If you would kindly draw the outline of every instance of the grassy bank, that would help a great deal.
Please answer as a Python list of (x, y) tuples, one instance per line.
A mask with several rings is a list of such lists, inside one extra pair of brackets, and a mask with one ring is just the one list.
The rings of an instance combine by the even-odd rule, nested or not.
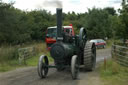
[[(45, 43), (41, 42), (37, 43), (32, 43), (27, 45), (19, 46), (1, 46), (0, 51), (0, 72), (4, 72), (15, 69), (20, 67), (33, 66), (37, 66), (38, 61), (39, 57), (43, 54), (48, 55), (49, 61), (53, 61), (51, 57), (50, 56), (49, 52), (46, 50), (46, 46)], [(28, 47), (32, 47), (30, 46), (34, 46), (36, 50), (36, 56), (32, 56), (32, 57), (26, 60), (26, 65), (22, 64), (22, 65), (19, 64), (17, 50), (19, 48)]]
[(126, 67), (124, 67), (116, 63), (112, 60), (108, 60), (105, 66), (103, 63), (100, 67), (100, 71), (101, 79), (103, 80), (104, 84), (105, 85), (128, 85), (128, 68)]
[(110, 39), (106, 41), (107, 45), (106, 47), (109, 48), (111, 47), (114, 41), (113, 39)]

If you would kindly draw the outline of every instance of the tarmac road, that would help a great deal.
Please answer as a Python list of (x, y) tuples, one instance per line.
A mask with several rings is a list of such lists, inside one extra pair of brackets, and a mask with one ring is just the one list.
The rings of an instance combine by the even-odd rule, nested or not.
[[(79, 77), (77, 80), (72, 80), (72, 79), (71, 75), (70, 70), (66, 70), (61, 72), (55, 71), (57, 70), (53, 68), (49, 69), (49, 72), (47, 78), (43, 79), (40, 79), (37, 73), (37, 67), (27, 67), (23, 68), (17, 69), (13, 71), (7, 72), (0, 74), (0, 85), (102, 85), (102, 83), (99, 77), (99, 75), (97, 71), (97, 68), (95, 71), (91, 72), (87, 72), (80, 70)], [(97, 63), (104, 60), (104, 56), (106, 58), (110, 58), (111, 56), (110, 52), (110, 48), (105, 48), (107, 49), (101, 49), (97, 50)]]

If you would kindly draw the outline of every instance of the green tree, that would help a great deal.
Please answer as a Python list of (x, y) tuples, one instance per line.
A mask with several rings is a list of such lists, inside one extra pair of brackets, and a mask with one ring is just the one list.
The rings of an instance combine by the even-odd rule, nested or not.
[[(126, 3), (127, 1), (126, 0), (122, 0), (122, 9), (119, 10), (120, 14), (120, 16), (119, 17), (122, 24), (120, 27), (122, 28), (118, 29), (117, 33), (119, 31), (120, 32), (117, 36), (123, 39), (124, 39), (124, 43), (127, 38), (128, 40), (128, 4)], [(123, 25), (123, 26), (122, 27), (122, 25)]]
[(83, 18), (82, 22), (84, 27), (87, 29), (88, 33), (88, 38), (92, 39), (95, 38), (103, 38), (104, 39), (106, 37), (110, 38), (112, 34), (110, 27), (109, 13), (106, 11), (102, 9), (93, 8), (92, 10), (88, 9), (88, 11), (87, 15)]
[(16, 8), (14, 8), (12, 3), (3, 3), (1, 0), (0, 5), (0, 44), (4, 43), (15, 44), (21, 44), (26, 42), (30, 42), (32, 40), (40, 40), (44, 39), (45, 35), (45, 32), (48, 26), (52, 26), (56, 24), (55, 17), (55, 15), (53, 15), (49, 12), (48, 12), (45, 10), (34, 10), (29, 12), (25, 11), (22, 11)]
[(29, 30), (26, 28), (26, 22), (25, 24), (26, 18), (26, 13), (21, 11), (22, 10), (17, 9), (13, 7), (13, 4), (9, 4), (1, 2), (0, 5), (0, 43), (9, 43), (16, 44), (25, 42), (29, 40), (30, 38)]
[(112, 7), (107, 7), (102, 10), (106, 10), (109, 14), (114, 15), (116, 14), (116, 10)]

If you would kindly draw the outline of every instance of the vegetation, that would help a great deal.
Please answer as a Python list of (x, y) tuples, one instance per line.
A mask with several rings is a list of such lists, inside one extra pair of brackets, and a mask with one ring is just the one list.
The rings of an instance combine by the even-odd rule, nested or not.
[[(34, 41), (44, 40), (46, 28), (50, 26), (55, 26), (56, 24), (56, 15), (49, 12), (45, 10), (37, 10), (27, 11), (23, 11), (14, 7), (13, 4), (14, 3), (5, 3), (1, 1), (0, 2), (0, 41), (0, 45), (7, 43), (13, 45), (17, 45), (29, 42)], [(123, 38), (124, 40), (127, 39), (128, 35), (128, 28), (127, 30), (128, 22), (128, 18), (127, 20), (128, 14), (128, 4), (124, 3), (127, 1), (123, 0), (122, 7), (123, 8), (119, 10), (117, 14), (114, 8), (109, 7), (102, 9), (98, 8), (88, 9), (88, 12), (82, 13), (68, 12), (70, 13), (63, 13), (63, 25), (66, 25), (73, 24), (74, 27), (77, 34), (80, 31), (78, 31), (81, 27), (85, 27), (87, 29), (88, 37), (89, 39), (96, 38), (102, 38), (104, 39), (105, 37), (110, 38), (119, 38), (117, 39)]]
[[(36, 42), (38, 51), (37, 51), (39, 55), (42, 51), (43, 52), (47, 54), (44, 44), (37, 44), (38, 41), (44, 41), (45, 39), (45, 32), (47, 28), (47, 27), (56, 25), (56, 14), (52, 14), (46, 10), (39, 10), (25, 11), (18, 9), (13, 6), (14, 3), (5, 3), (0, 0), (0, 68), (5, 65), (5, 68), (7, 64), (8, 65), (10, 66), (14, 64), (14, 65), (18, 65), (17, 59), (18, 59), (17, 49), (23, 47), (30, 46), (29, 44), (33, 42)], [(85, 27), (87, 30), (88, 38), (91, 39), (95, 38), (99, 38), (106, 39), (104, 38), (113, 39), (120, 39), (124, 41), (125, 42), (128, 37), (128, 5), (126, 2), (126, 0), (122, 0), (122, 9), (119, 9), (117, 14), (114, 8), (110, 7), (104, 8), (105, 9), (96, 8), (88, 9), (88, 12), (82, 13), (77, 13), (73, 12), (63, 13), (63, 25), (66, 25), (73, 24), (75, 31), (76, 34), (78, 34), (81, 27)], [(34, 56), (31, 61), (31, 58), (28, 63), (28, 65), (35, 65), (35, 63), (29, 63), (34, 60), (35, 60), (36, 63), (36, 60)], [(111, 42), (110, 40), (110, 44), (111, 46)], [(13, 64), (10, 63), (14, 62), (13, 63)], [(6, 64), (5, 62), (6, 60)]]
[[(10, 47), (8, 46), (0, 48), (0, 56), (1, 54), (0, 61), (0, 72), (5, 72), (10, 70), (15, 69), (19, 67), (30, 66), (37, 66), (38, 60), (41, 55), (44, 54), (48, 56), (50, 62), (54, 61), (53, 60), (50, 56), (49, 52), (46, 50), (46, 46), (45, 43), (41, 42), (37, 43), (38, 42), (27, 45), (18, 47), (14, 46), (16, 47)], [(34, 46), (36, 50), (37, 54), (38, 53), (36, 56), (32, 56), (32, 57), (26, 60), (26, 65), (24, 64), (19, 64), (18, 56), (19, 58), (18, 54), (18, 50), (17, 52), (18, 48), (20, 48), (28, 46), (26, 47), (30, 46), (28, 47)]]
[(106, 65), (106, 69), (103, 63), (100, 68), (101, 79), (103, 80), (104, 84), (105, 85), (127, 85), (128, 79), (128, 68), (127, 67), (123, 67), (118, 64), (114, 61), (110, 60), (108, 60)]

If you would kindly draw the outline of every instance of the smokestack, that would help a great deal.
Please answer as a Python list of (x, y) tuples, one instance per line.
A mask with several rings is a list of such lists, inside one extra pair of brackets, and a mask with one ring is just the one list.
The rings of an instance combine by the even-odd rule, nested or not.
[(57, 41), (62, 41), (63, 40), (62, 29), (62, 8), (58, 8), (56, 9), (57, 13)]

